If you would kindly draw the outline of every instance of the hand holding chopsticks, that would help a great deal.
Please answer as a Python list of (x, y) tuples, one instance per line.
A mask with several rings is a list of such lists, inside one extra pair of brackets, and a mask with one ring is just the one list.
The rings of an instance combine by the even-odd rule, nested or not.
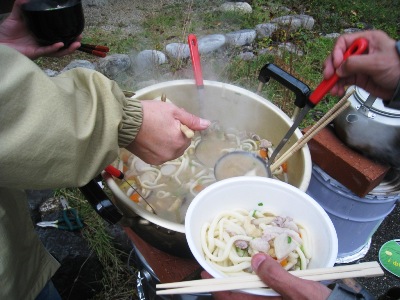
[(80, 48), (78, 48), (78, 50), (83, 52), (95, 55), (95, 56), (104, 57), (108, 54), (106, 53), (109, 52), (109, 48), (106, 46), (97, 45), (85, 44), (82, 43)]
[[(157, 284), (157, 295), (176, 294), (204, 293), (231, 290), (262, 288), (269, 288), (257, 275), (247, 275), (249, 276), (228, 277), (224, 278), (187, 281), (177, 282), (173, 283)], [(349, 278), (381, 276), (384, 274), (379, 264), (376, 262), (368, 262), (350, 265), (340, 266), (328, 268), (311, 269), (298, 271), (292, 271), (291, 274), (304, 279), (315, 281), (333, 280)]]

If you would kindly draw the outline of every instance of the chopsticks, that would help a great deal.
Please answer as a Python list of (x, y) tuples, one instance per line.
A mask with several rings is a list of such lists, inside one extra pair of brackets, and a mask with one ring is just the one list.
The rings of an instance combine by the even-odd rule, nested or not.
[[(190, 139), (194, 137), (194, 131), (190, 129), (190, 128), (183, 124), (180, 124), (180, 128), (182, 132), (186, 137)], [(168, 101), (167, 100), (166, 94), (163, 93), (160, 100), (164, 102)]]
[(82, 43), (80, 48), (78, 48), (78, 50), (83, 52), (95, 55), (95, 56), (104, 57), (108, 54), (106, 53), (109, 52), (109, 48), (106, 46), (97, 45), (85, 44)]
[[(204, 293), (231, 290), (262, 288), (264, 289), (269, 287), (256, 275), (248, 275), (246, 276), (230, 277), (214, 279), (208, 279), (159, 284), (156, 285), (157, 290), (156, 295), (179, 294)], [(374, 261), (372, 262), (366, 262), (357, 264), (325, 268), (302, 270), (289, 272), (293, 275), (303, 279), (318, 281), (343, 279), (347, 278), (366, 277), (382, 276), (384, 273), (378, 262)]]
[(337, 103), (316, 123), (312, 127), (293, 145), (283, 154), (271, 165), (271, 173), (275, 170), (287, 160), (291, 156), (300, 149), (320, 131), (330, 123), (351, 104), (347, 102), (348, 98), (354, 93), (354, 89), (348, 93)]

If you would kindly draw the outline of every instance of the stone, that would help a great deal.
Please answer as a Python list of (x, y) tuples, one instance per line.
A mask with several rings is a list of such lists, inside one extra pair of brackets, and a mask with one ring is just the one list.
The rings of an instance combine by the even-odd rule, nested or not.
[(241, 53), (237, 56), (242, 60), (247, 61), (253, 60), (256, 56), (255, 57), (254, 53), (250, 52), (243, 52), (245, 53)]
[[(35, 225), (35, 229), (40, 239), (49, 253), (60, 263), (60, 267), (52, 278), (53, 282), (63, 299), (90, 299), (102, 289), (101, 279), (103, 275), (103, 268), (97, 257), (89, 247), (86, 240), (79, 231), (72, 232), (50, 227), (43, 228)], [(62, 209), (58, 198), (54, 196), (54, 190), (26, 190), (27, 198), (33, 224), (43, 221), (52, 221), (60, 218)], [(122, 248), (127, 249), (126, 243), (123, 245), (123, 239), (119, 237), (118, 241)]]
[(61, 73), (67, 71), (71, 69), (80, 67), (90, 69), (95, 70), (96, 68), (95, 64), (92, 63), (86, 60), (72, 60), (61, 72)]
[(129, 56), (130, 55), (122, 54), (114, 54), (107, 56), (104, 58), (100, 59), (98, 66), (98, 70), (106, 76), (111, 79), (114, 79), (121, 72), (123, 72), (127, 70), (131, 67), (131, 60)]
[(314, 27), (315, 21), (313, 17), (306, 15), (286, 15), (288, 16), (284, 16), (272, 19), (271, 22), (279, 24), (282, 28), (282, 26), (289, 27), (290, 30), (295, 31), (301, 29), (299, 28), (303, 28), (309, 30), (310, 30)]
[(164, 64), (167, 62), (167, 58), (165, 54), (163, 52), (155, 50), (144, 50), (139, 53), (138, 54), (135, 59), (135, 67), (137, 67), (140, 69), (151, 69), (158, 65)]
[(54, 77), (58, 75), (60, 73), (54, 70), (48, 69), (44, 69), (46, 70), (42, 70), (46, 73), (46, 75), (50, 77)]
[(256, 25), (255, 29), (258, 37), (262, 38), (271, 37), (273, 33), (277, 31), (278, 29), (278, 25), (275, 23), (263, 23), (265, 24), (260, 24)]
[(340, 35), (340, 33), (331, 33), (323, 35), (323, 37), (327, 38), (334, 39), (338, 38)]
[(220, 6), (220, 10), (226, 12), (233, 12), (246, 13), (248, 14), (252, 13), (252, 8), (249, 3), (245, 2), (225, 2)]
[(286, 52), (287, 52), (295, 54), (299, 56), (302, 56), (304, 53), (295, 45), (289, 42), (285, 43), (282, 43), (278, 45), (278, 52), (281, 57), (285, 51)]
[[(54, 257), (60, 262), (61, 266), (53, 277), (52, 281), (62, 297), (67, 297), (70, 299), (90, 299), (102, 289), (101, 279), (103, 275), (103, 268), (97, 257), (93, 253), (90, 249), (86, 241), (79, 232), (72, 232), (61, 230), (54, 228), (38, 228), (37, 232), (41, 240), (48, 251)], [(58, 218), (56, 213), (53, 218)]]
[(213, 35), (209, 35), (199, 38), (198, 41), (198, 49), (200, 54), (204, 54), (212, 52), (222, 47), (226, 42), (226, 38), (224, 35), (220, 34), (211, 34)]
[(356, 28), (347, 28), (343, 30), (344, 34), (359, 32), (364, 31), (364, 29)]
[(253, 43), (257, 35), (256, 30), (252, 29), (244, 29), (238, 31), (232, 32), (225, 34), (227, 44), (229, 44), (235, 46), (242, 46)]
[(188, 44), (180, 43), (171, 43), (167, 45), (165, 49), (168, 55), (176, 59), (183, 58), (189, 58), (190, 56), (190, 52)]

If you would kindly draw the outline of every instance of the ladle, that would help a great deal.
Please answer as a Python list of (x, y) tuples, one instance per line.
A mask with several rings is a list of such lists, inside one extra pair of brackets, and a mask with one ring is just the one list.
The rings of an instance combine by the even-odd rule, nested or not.
[[(208, 167), (214, 167), (215, 163), (221, 156), (221, 149), (231, 148), (237, 146), (229, 140), (225, 138), (225, 134), (221, 131), (215, 131), (213, 126), (210, 126), (209, 129), (200, 132), (201, 138), (200, 142), (196, 146), (195, 151), (195, 155), (199, 162)], [(201, 65), (197, 39), (194, 34), (188, 34), (188, 42), (194, 75), (197, 88), (197, 99), (199, 107), (200, 117), (206, 118), (205, 107), (205, 101), (204, 86)]]
[(268, 172), (266, 164), (264, 160), (259, 156), (255, 154), (249, 152), (243, 151), (234, 151), (226, 154), (220, 157), (217, 161), (214, 168), (214, 175), (217, 180), (221, 180), (233, 177), (242, 176), (255, 176), (268, 177)]

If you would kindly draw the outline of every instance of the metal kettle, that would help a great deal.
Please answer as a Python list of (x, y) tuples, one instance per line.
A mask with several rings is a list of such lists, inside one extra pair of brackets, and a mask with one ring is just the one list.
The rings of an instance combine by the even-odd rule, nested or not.
[(356, 86), (352, 86), (348, 90), (355, 88), (355, 92), (349, 98), (351, 105), (333, 121), (336, 134), (346, 145), (360, 152), (364, 155), (374, 160), (396, 168), (400, 168), (400, 110), (393, 109), (385, 106), (382, 100), (370, 94), (366, 91)]

